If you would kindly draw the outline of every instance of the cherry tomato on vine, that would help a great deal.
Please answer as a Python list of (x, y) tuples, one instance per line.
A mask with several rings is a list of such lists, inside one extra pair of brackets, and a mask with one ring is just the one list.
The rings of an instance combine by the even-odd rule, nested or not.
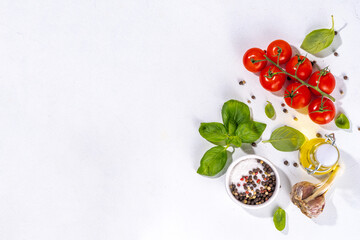
[(283, 64), (287, 62), (288, 62), (292, 55), (292, 51), (291, 47), (286, 41), (282, 40), (276, 40), (272, 42), (268, 46), (266, 55), (267, 53), (268, 58), (277, 63), (279, 56), (279, 64)]
[[(314, 72), (311, 76), (308, 82), (311, 85), (316, 86), (318, 85), (320, 89), (321, 90), (326, 93), (329, 94), (334, 90), (335, 86), (335, 79), (333, 75), (329, 72), (327, 68), (326, 68), (319, 71)], [(320, 96), (321, 94), (317, 91), (316, 90), (311, 88), (310, 90), (316, 95)]]
[(285, 91), (284, 98), (287, 105), (295, 109), (298, 109), (306, 107), (310, 102), (311, 100), (311, 93), (307, 86), (303, 85), (298, 82), (296, 82), (289, 85), (288, 86)]
[[(297, 77), (304, 81), (311, 75), (312, 71), (312, 65), (310, 61), (304, 56), (301, 56), (297, 55), (290, 59), (286, 66), (286, 71), (289, 73), (293, 75), (295, 75), (295, 71)], [(291, 78), (295, 80), (297, 80), (292, 77)]]
[(312, 101), (308, 107), (309, 116), (313, 122), (317, 123), (318, 124), (325, 124), (330, 122), (334, 119), (336, 112), (335, 106), (333, 102), (329, 99), (325, 97), (320, 97)]
[(282, 73), (280, 69), (273, 65), (270, 65), (265, 68), (261, 71), (259, 79), (260, 79), (260, 82), (264, 89), (269, 90), (267, 91), (275, 92), (280, 90), (284, 84), (286, 77), (284, 73)]
[(252, 48), (248, 50), (247, 50), (244, 55), (243, 58), (243, 63), (246, 69), (251, 72), (258, 72), (265, 68), (267, 64), (266, 58), (264, 57), (265, 53), (264, 51), (258, 48)]

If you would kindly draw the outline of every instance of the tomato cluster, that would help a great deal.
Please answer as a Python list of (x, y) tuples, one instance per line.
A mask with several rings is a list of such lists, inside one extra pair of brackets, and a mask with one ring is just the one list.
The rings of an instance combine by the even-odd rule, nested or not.
[[(276, 40), (270, 43), (266, 51), (259, 48), (252, 48), (246, 51), (243, 57), (243, 64), (248, 71), (256, 73), (260, 72), (259, 80), (263, 88), (269, 91), (274, 92), (280, 91), (283, 87), (287, 76), (291, 77), (292, 81), (286, 88), (284, 94), (284, 98), (287, 105), (295, 109), (300, 109), (308, 106), (309, 117), (317, 124), (326, 124), (333, 120), (336, 112), (335, 107), (332, 101), (324, 96), (324, 93), (329, 94), (335, 89), (335, 78), (327, 68), (313, 72), (312, 62), (305, 56), (298, 55), (292, 56), (292, 48), (285, 40)], [(308, 86), (297, 79), (299, 79), (308, 84)], [(310, 86), (318, 87), (314, 89)]]

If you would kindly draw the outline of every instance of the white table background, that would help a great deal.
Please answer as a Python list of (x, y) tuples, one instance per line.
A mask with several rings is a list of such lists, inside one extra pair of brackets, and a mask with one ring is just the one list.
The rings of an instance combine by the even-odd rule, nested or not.
[[(243, 239), (261, 234), (268, 239), (315, 239), (358, 238), (360, 205), (359, 131), (360, 119), (359, 107), (360, 1), (247, 1), (185, 0), (121, 1), (97, 0), (29, 1), (1, 0), (0, 6), (0, 239), (8, 240), (152, 239)], [(235, 99), (246, 102), (253, 93), (257, 98), (250, 104), (254, 119), (268, 124), (262, 139), (267, 139), (275, 128), (285, 124), (295, 127), (311, 138), (318, 132), (325, 133), (335, 132), (344, 164), (343, 172), (329, 194), (324, 212), (317, 220), (310, 220), (289, 202), (289, 186), (301, 180), (310, 179), (301, 168), (283, 166), (283, 160), (297, 161), (297, 152), (289, 153), (278, 152), (269, 145), (259, 143), (254, 152), (270, 159), (281, 171), (282, 191), (273, 205), (260, 211), (248, 211), (234, 204), (226, 194), (223, 176), (212, 179), (195, 174), (203, 153), (212, 146), (197, 133), (200, 122), (221, 121), (220, 107), (226, 100)], [(280, 105), (283, 99), (262, 89), (256, 76), (246, 71), (242, 65), (242, 55), (250, 47), (266, 48), (272, 40), (282, 38), (298, 48), (307, 33), (315, 28), (330, 27), (332, 13), (335, 19), (335, 26), (342, 43), (338, 49), (339, 57), (315, 58), (321, 67), (329, 65), (333, 74), (337, 77), (336, 104), (352, 121), (351, 131), (338, 130), (333, 123), (323, 127), (313, 124), (306, 115), (290, 109), (288, 114), (282, 113)], [(286, 210), (288, 219), (287, 228), (279, 233), (273, 226), (271, 214), (277, 205)], [(272, 101), (277, 111), (276, 121), (267, 119), (263, 110), (267, 100)], [(237, 149), (233, 159), (246, 154), (243, 150)], [(238, 81), (244, 79), (248, 82), (245, 86), (239, 86)], [(342, 78), (344, 73), (350, 78), (346, 82)], [(297, 116), (300, 121), (294, 122), (292, 116)], [(341, 88), (345, 95), (338, 94)]]

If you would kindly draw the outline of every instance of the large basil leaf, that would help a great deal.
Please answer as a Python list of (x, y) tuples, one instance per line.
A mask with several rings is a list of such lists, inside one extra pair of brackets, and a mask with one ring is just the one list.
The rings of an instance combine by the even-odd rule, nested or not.
[(350, 123), (347, 117), (342, 113), (336, 118), (335, 123), (338, 128), (345, 129), (349, 129), (350, 127)]
[(230, 136), (227, 141), (227, 144), (231, 144), (236, 147), (241, 147), (242, 143), (242, 141), (240, 137), (238, 136)]
[(285, 228), (286, 222), (286, 213), (283, 209), (279, 207), (276, 211), (273, 216), (273, 221), (275, 226), (277, 230), (281, 231)]
[(230, 100), (226, 102), (225, 102), (222, 108), (222, 117), (225, 127), (228, 131), (229, 134), (233, 135), (239, 124), (250, 121), (250, 112), (249, 108), (245, 103), (235, 100)]
[(265, 112), (267, 117), (271, 119), (275, 116), (275, 110), (273, 106), (269, 101), (268, 103), (265, 107)]
[(332, 15), (332, 28), (330, 29), (321, 29), (315, 30), (309, 33), (305, 38), (302, 43), (300, 47), (306, 51), (312, 54), (313, 54), (317, 53), (331, 45), (335, 35), (334, 26), (334, 20)]
[(254, 142), (261, 137), (262, 134), (266, 127), (266, 124), (258, 122), (252, 121), (248, 121), (250, 122), (243, 123), (239, 125), (236, 131), (236, 136), (239, 136), (244, 143), (250, 143)]
[(229, 135), (234, 135), (237, 127), (237, 124), (235, 122), (231, 121), (228, 123), (228, 127), (227, 127)]
[(288, 152), (297, 150), (302, 146), (306, 139), (304, 135), (299, 131), (291, 127), (285, 126), (278, 128), (272, 132), (270, 139), (262, 142), (266, 143), (268, 142), (272, 144), (274, 148), (280, 151)]
[(209, 176), (213, 176), (220, 172), (224, 167), (226, 163), (227, 159), (227, 153), (226, 149), (222, 146), (217, 146), (208, 150), (201, 159), (200, 166), (197, 171), (198, 174)]
[(225, 141), (228, 137), (227, 131), (226, 130), (223, 124), (215, 122), (210, 122), (212, 123), (201, 123), (200, 127), (199, 128), (199, 132), (201, 136), (210, 142), (211, 142), (218, 145), (224, 145)]

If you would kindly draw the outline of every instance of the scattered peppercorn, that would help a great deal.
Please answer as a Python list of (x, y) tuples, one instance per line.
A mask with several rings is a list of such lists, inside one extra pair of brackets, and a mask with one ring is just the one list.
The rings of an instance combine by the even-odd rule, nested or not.
[(249, 100), (246, 101), (250, 104), (252, 102)]
[(241, 80), (240, 82), (239, 80), (239, 85), (243, 85), (247, 82), (245, 80)]
[(282, 105), (280, 106), (285, 107), (285, 104), (283, 103), (280, 104)]
[(256, 99), (256, 98), (253, 94), (251, 97), (252, 99)]
[(298, 165), (296, 162), (294, 163), (293, 164), (294, 167), (298, 167)]
[(336, 52), (334, 52), (334, 56), (337, 56), (340, 55)]
[(297, 117), (293, 117), (294, 120), (297, 121), (298, 121), (298, 118)]
[(360, 127), (358, 127), (358, 131), (360, 131)]
[(284, 162), (284, 165), (288, 166), (289, 164), (289, 163), (286, 159)]
[(316, 137), (319, 138), (323, 137), (322, 136), (322, 134), (320, 133), (316, 133)]
[(336, 35), (339, 33), (336, 31), (333, 33)]
[(313, 65), (317, 64), (316, 63), (316, 61), (314, 60), (310, 63)]
[(341, 90), (339, 91), (341, 95), (344, 93), (343, 90)]
[(345, 75), (343, 78), (345, 79), (343, 80), (347, 80), (348, 78), (349, 77)]
[(251, 145), (254, 147), (258, 146), (257, 145), (254, 141)]
[(287, 109), (283, 109), (283, 112), (286, 113), (289, 111)]

